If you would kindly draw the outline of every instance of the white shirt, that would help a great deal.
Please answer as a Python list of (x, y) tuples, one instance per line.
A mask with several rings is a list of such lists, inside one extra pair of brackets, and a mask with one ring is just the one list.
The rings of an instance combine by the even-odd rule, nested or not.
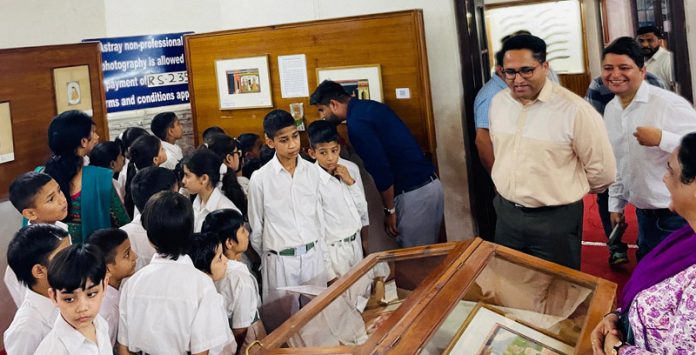
[(170, 170), (174, 170), (179, 162), (183, 157), (183, 151), (178, 145), (169, 143), (165, 141), (161, 141), (163, 149), (165, 150), (167, 156), (167, 160), (162, 164), (159, 166)]
[(112, 346), (115, 346), (118, 327), (119, 317), (119, 313), (118, 309), (120, 296), (120, 291), (110, 285), (107, 285), (102, 303), (100, 307), (99, 315), (102, 316), (107, 323), (109, 328), (109, 336)]
[(674, 81), (672, 66), (672, 53), (660, 46), (656, 53), (650, 58), (645, 61), (645, 64), (647, 71), (657, 76), (665, 83), (669, 85)]
[(228, 260), (227, 267), (225, 276), (222, 280), (215, 282), (216, 289), (225, 298), (225, 306), (230, 323), (234, 329), (249, 327), (257, 317), (258, 309), (261, 303), (257, 281), (251, 274), (245, 264), (235, 260)]
[[(18, 308), (22, 305), (26, 293), (28, 289), (26, 285), (22, 284), (17, 278), (15, 272), (7, 265), (4, 277), (4, 281), (7, 288), (15, 304)], [(68, 232), (68, 226), (64, 223), (59, 221), (55, 221), (54, 225)], [(33, 224), (29, 220), (28, 225)]]
[(26, 294), (24, 301), (15, 314), (11, 324), (4, 334), (4, 342), (6, 354), (15, 355), (33, 355), (41, 342), (51, 330), (59, 314), (58, 308), (54, 307), (50, 299), (39, 294), (33, 291), (29, 290)]
[(321, 199), (322, 212), (325, 226), (325, 233), (326, 243), (329, 244), (344, 239), (353, 235), (360, 230), (363, 225), (363, 216), (367, 215), (367, 204), (358, 168), (356, 164), (340, 158), (338, 163), (347, 167), (351, 176), (355, 181), (354, 185), (349, 186), (323, 169), (316, 163), (320, 170), (320, 178), (319, 191)]
[(147, 233), (142, 224), (141, 215), (137, 214), (130, 223), (129, 223), (119, 228), (126, 232), (130, 241), (132, 250), (136, 253), (137, 257), (136, 264), (136, 271), (149, 264), (156, 252), (155, 248), (149, 241)]
[(97, 315), (93, 322), (96, 329), (96, 344), (88, 339), (64, 320), (62, 316), (58, 316), (52, 330), (44, 339), (34, 355), (113, 355), (113, 349), (109, 337), (108, 325), (102, 317)]
[(224, 299), (217, 291), (211, 278), (195, 268), (189, 256), (183, 254), (173, 261), (156, 253), (150, 264), (137, 272), (121, 286), (119, 309), (120, 318), (119, 322), (118, 343), (127, 346), (131, 352), (143, 352), (153, 354), (182, 354), (186, 352), (197, 353), (207, 350), (215, 350), (234, 340), (229, 327), (224, 306)]
[(127, 174), (129, 163), (129, 159), (125, 157), (124, 161), (124, 165), (122, 169), (119, 173), (117, 181), (120, 191), (120, 195), (124, 196), (125, 198), (126, 194)]
[(194, 232), (200, 232), (206, 217), (209, 213), (221, 209), (232, 209), (242, 214), (235, 204), (224, 195), (220, 189), (216, 187), (213, 190), (208, 200), (203, 206), (200, 194), (198, 194), (193, 202), (193, 208), (195, 221), (194, 228)]
[(283, 167), (275, 155), (270, 161), (252, 174), (249, 189), (249, 220), (252, 230), (250, 241), (255, 250), (260, 254), (264, 251), (271, 250), (279, 251), (284, 249), (304, 245), (322, 239), (322, 229), (318, 214), (319, 198), (318, 186), (320, 182), (319, 174), (320, 170), (317, 166), (298, 157), (293, 177)]
[[(624, 110), (617, 95), (605, 108), (604, 119), (617, 162), (618, 171), (616, 183), (609, 187), (609, 212), (621, 212), (628, 201), (637, 208), (646, 209), (668, 208), (670, 201), (670, 195), (662, 180), (666, 170), (666, 165), (671, 153), (680, 143), (682, 137), (688, 133), (696, 131), (696, 112), (685, 99), (669, 91), (650, 85), (644, 80), (632, 101)], [(637, 126), (652, 126), (662, 129), (662, 138), (658, 147), (647, 147), (640, 145), (633, 135)]]

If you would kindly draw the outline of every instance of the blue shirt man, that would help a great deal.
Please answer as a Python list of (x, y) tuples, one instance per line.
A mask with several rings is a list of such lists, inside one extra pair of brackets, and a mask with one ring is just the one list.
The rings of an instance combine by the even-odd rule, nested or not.
[(503, 68), (502, 64), (503, 58), (503, 51), (498, 51), (495, 56), (496, 63), (494, 73), (492, 77), (479, 91), (476, 96), (474, 104), (474, 115), (476, 130), (476, 137), (475, 142), (480, 160), (482, 164), (490, 175), (494, 161), (493, 148), (489, 132), (489, 110), (493, 97), (499, 92), (508, 87), (507, 83), (503, 80), (502, 75)]
[(316, 105), (321, 117), (335, 123), (347, 121), (348, 133), (351, 143), (364, 162), (367, 170), (373, 178), (381, 195), (385, 213), (385, 230), (403, 247), (436, 243), (444, 213), (444, 196), (441, 184), (434, 171), (434, 167), (425, 155), (409, 130), (401, 120), (388, 106), (375, 101), (355, 99), (348, 95), (340, 84), (330, 81), (323, 81), (310, 97), (310, 104)]

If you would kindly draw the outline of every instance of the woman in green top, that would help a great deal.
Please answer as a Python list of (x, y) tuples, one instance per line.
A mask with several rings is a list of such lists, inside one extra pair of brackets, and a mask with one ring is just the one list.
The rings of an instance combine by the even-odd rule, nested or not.
[(73, 243), (82, 243), (94, 231), (101, 228), (116, 227), (129, 223), (129, 218), (112, 184), (112, 170), (94, 166), (84, 166), (84, 157), (88, 155), (98, 141), (99, 137), (95, 130), (95, 125), (91, 117), (83, 112), (74, 110), (61, 113), (52, 120), (48, 129), (48, 142), (53, 154), (44, 167), (44, 172), (55, 178), (69, 203), (69, 212), (66, 220)]

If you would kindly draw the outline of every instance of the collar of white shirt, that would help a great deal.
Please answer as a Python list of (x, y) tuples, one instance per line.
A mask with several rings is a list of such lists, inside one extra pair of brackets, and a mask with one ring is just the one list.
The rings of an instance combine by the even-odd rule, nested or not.
[[(555, 84), (550, 80), (547, 77), (544, 84), (535, 101), (529, 103), (532, 104), (538, 101), (542, 102), (546, 102), (550, 101), (553, 95), (554, 86)], [(509, 97), (513, 100), (517, 102), (521, 105), (523, 104), (512, 96), (512, 91), (508, 87), (507, 92)]]
[(194, 211), (199, 212), (203, 209), (207, 210), (209, 213), (216, 210), (220, 200), (223, 196), (221, 191), (216, 187), (214, 187), (212, 192), (208, 200), (204, 206), (202, 206), (202, 201), (199, 194), (196, 198), (193, 203), (193, 207)]
[(189, 265), (192, 267), (194, 267), (192, 260), (188, 255), (181, 255), (175, 260), (157, 253), (152, 258), (151, 264), (178, 264)]
[(163, 140), (161, 140), (161, 142), (163, 146), (164, 149), (170, 151), (177, 152), (177, 153), (181, 151), (181, 149), (178, 145), (167, 142)]
[(319, 175), (321, 180), (324, 184), (328, 184), (331, 180), (333, 177), (336, 182), (340, 182), (340, 181), (319, 165), (318, 161), (314, 163), (320, 171)]
[[(278, 174), (283, 171), (287, 171), (282, 165), (277, 157), (277, 154), (273, 156), (273, 157), (269, 163), (272, 164), (273, 170), (276, 174)], [(295, 159), (297, 159), (297, 163), (296, 165), (295, 172), (301, 173), (305, 168), (305, 164), (311, 164), (303, 159), (303, 158), (299, 156)]]
[(668, 54), (669, 53), (667, 50), (660, 46), (654, 55), (645, 62), (655, 62), (660, 60), (662, 56), (664, 56)]
[[(56, 320), (53, 330), (57, 338), (59, 338), (64, 345), (68, 353), (74, 353), (86, 342), (97, 345), (89, 340), (77, 330), (73, 328), (70, 324), (65, 321), (62, 315), (59, 315)], [(93, 321), (95, 327), (97, 338), (99, 338), (99, 334), (103, 332), (108, 332), (107, 326), (98, 314)]]
[(28, 289), (25, 298), (25, 302), (28, 302), (37, 312), (40, 317), (47, 321), (48, 321), (49, 325), (52, 325), (58, 315), (58, 310), (52, 303), (50, 299), (44, 296), (37, 293), (30, 289)]

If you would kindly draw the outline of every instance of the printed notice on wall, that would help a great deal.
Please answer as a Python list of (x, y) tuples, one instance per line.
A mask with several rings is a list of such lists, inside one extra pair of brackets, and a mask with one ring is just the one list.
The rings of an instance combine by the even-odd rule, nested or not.
[(280, 77), (281, 94), (283, 98), (308, 97), (309, 93), (306, 63), (306, 57), (303, 53), (298, 55), (294, 55), (278, 56), (278, 62)]
[(93, 39), (83, 40), (83, 42), (99, 41), (101, 45), (103, 78), (106, 95), (107, 112), (110, 113), (189, 103), (188, 80), (184, 55), (184, 35), (191, 32), (125, 37)]

